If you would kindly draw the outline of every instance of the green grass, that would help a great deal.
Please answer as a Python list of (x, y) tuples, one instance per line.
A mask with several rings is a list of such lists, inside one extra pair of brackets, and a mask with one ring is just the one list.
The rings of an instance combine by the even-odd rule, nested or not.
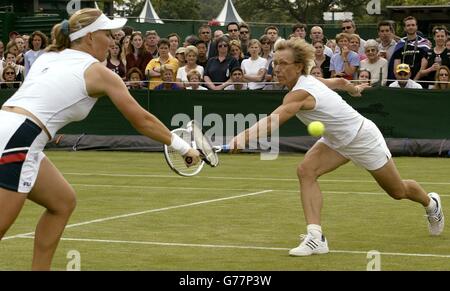
[[(47, 152), (48, 157), (54, 162), (77, 191), (78, 201), (77, 208), (70, 220), (69, 225), (87, 222), (91, 223), (67, 228), (56, 252), (53, 264), (53, 270), (65, 270), (69, 260), (66, 255), (73, 249), (81, 254), (81, 270), (367, 270), (367, 251), (376, 250), (381, 252), (381, 270), (450, 270), (450, 237), (447, 230), (441, 237), (429, 237), (422, 206), (406, 201), (395, 201), (382, 192), (368, 173), (350, 163), (320, 179), (324, 194), (323, 227), (329, 241), (331, 254), (301, 258), (288, 257), (287, 251), (299, 244), (298, 235), (305, 232), (305, 225), (299, 197), (295, 170), (303, 155), (283, 155), (273, 161), (261, 161), (256, 154), (221, 155), (221, 165), (217, 168), (205, 168), (199, 176), (191, 178), (178, 177), (166, 167), (162, 153), (72, 152)], [(450, 164), (448, 159), (420, 158), (395, 158), (402, 177), (419, 180), (427, 190), (439, 192), (448, 218), (450, 203)], [(0, 270), (27, 270), (30, 266), (33, 242), (32, 238), (14, 238), (0, 242)], [(10, 236), (32, 232), (43, 209), (28, 201), (18, 219), (6, 236)], [(221, 199), (262, 191), (268, 192), (231, 199)], [(144, 213), (112, 219), (108, 218), (140, 212)], [(108, 220), (94, 222), (90, 221), (103, 218)], [(204, 201), (208, 203), (191, 204)]]

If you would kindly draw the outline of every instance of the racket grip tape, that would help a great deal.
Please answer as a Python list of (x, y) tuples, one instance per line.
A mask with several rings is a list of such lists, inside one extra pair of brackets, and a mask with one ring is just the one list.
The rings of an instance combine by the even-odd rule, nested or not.
[(188, 156), (189, 157), (185, 157), (185, 161), (188, 165), (192, 164), (193, 160), (193, 158)]
[(225, 153), (230, 152), (230, 146), (227, 144), (223, 145), (222, 144), (221, 151)]

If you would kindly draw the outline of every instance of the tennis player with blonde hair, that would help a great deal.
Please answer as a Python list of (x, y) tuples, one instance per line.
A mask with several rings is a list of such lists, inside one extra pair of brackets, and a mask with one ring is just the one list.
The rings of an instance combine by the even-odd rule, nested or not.
[(59, 171), (43, 153), (46, 143), (53, 137), (59, 129), (71, 122), (82, 120), (87, 116), (99, 97), (107, 95), (118, 109), (133, 126), (137, 130), (144, 135), (173, 147), (186, 157), (192, 158), (192, 166), (200, 161), (198, 151), (191, 148), (184, 140), (174, 135), (154, 116), (141, 107), (129, 93), (121, 78), (102, 64), (112, 39), (111, 30), (120, 28), (127, 22), (123, 20), (110, 20), (99, 9), (88, 9), (78, 10), (71, 18), (58, 24), (53, 28), (54, 42), (47, 48), (47, 52), (38, 58), (31, 68), (24, 83), (16, 93), (2, 105), (0, 116), (0, 239), (3, 237), (18, 215), (27, 198), (44, 207), (45, 211), (36, 226), (32, 270), (49, 270), (56, 249), (68, 220), (76, 205), (75, 192)]
[[(439, 195), (435, 193), (428, 193), (414, 180), (402, 180), (383, 137), (381, 133), (374, 123), (361, 115), (344, 101), (333, 89), (344, 90), (357, 97), (367, 85), (363, 84), (355, 86), (343, 78), (329, 79), (317, 79), (309, 74), (311, 67), (314, 63), (314, 48), (302, 40), (291, 39), (277, 42), (273, 62), (274, 72), (281, 84), (286, 86), (291, 90), (284, 98), (283, 102), (272, 114), (238, 135), (229, 143), (234, 152), (245, 147), (249, 142), (258, 138), (261, 134), (275, 130), (291, 118), (295, 116), (306, 125), (314, 121), (320, 121), (324, 124), (326, 129), (323, 135), (306, 154), (303, 160), (297, 167), (297, 173), (300, 184), (301, 199), (307, 226), (307, 232), (299, 246), (290, 250), (289, 254), (293, 256), (308, 256), (314, 254), (323, 254), (329, 252), (327, 240), (322, 233), (321, 220), (321, 213), (323, 201), (318, 181), (319, 177), (336, 169), (345, 164), (350, 160), (370, 172), (379, 185), (394, 199), (407, 199), (419, 203), (425, 207), (428, 220), (429, 231), (431, 235), (439, 235), (444, 229), (444, 217)], [(278, 119), (278, 124), (271, 121)]]

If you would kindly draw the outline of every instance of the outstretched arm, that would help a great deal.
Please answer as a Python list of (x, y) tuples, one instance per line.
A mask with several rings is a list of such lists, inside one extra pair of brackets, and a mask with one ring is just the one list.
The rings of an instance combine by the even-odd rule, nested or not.
[(355, 85), (346, 79), (342, 78), (330, 78), (332, 79), (316, 78), (318, 79), (328, 87), (331, 89), (336, 90), (340, 90), (348, 92), (351, 96), (357, 97), (361, 96), (362, 91), (366, 88), (370, 87), (370, 85), (365, 84)]
[(160, 120), (140, 106), (138, 102), (131, 96), (127, 88), (121, 78), (113, 72), (100, 64), (94, 64), (86, 70), (85, 77), (87, 90), (90, 96), (95, 97), (99, 97), (107, 94), (117, 108), (136, 130), (142, 134), (155, 140), (165, 144), (174, 146), (183, 155), (191, 156), (194, 159), (192, 164), (196, 164), (199, 160), (199, 153), (188, 146), (188, 147), (178, 140)]
[(229, 144), (232, 152), (236, 152), (245, 148), (252, 142), (255, 142), (263, 137), (265, 141), (270, 136), (272, 132), (277, 130), (282, 125), (295, 115), (303, 106), (307, 97), (309, 96), (307, 92), (302, 90), (289, 92), (284, 98), (283, 103), (268, 116), (260, 120), (250, 128), (240, 133), (231, 140)]

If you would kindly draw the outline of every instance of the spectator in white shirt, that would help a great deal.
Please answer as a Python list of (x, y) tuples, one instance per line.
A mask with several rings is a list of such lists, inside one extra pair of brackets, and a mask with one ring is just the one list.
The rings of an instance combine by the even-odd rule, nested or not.
[(223, 90), (247, 90), (248, 88), (246, 83), (244, 83), (244, 75), (242, 69), (239, 67), (234, 67), (231, 72), (231, 76), (230, 80), (225, 83), (231, 83)]
[(186, 83), (186, 85), (190, 86), (185, 88), (188, 90), (208, 90), (208, 89), (200, 85), (200, 83), (202, 76), (199, 71), (195, 70), (192, 70), (187, 73), (187, 77), (188, 83)]
[[(365, 48), (365, 52), (367, 59), (362, 60), (360, 64), (360, 69), (367, 69), (371, 74), (371, 83), (374, 84), (381, 81), (381, 84), (384, 86), (386, 82), (388, 71), (388, 61), (384, 58), (380, 57), (379, 52), (379, 46), (378, 42), (372, 39), (366, 40)], [(381, 80), (379, 79), (381, 74)]]
[(250, 54), (250, 58), (242, 61), (241, 65), (244, 75), (245, 80), (250, 82), (247, 87), (252, 90), (261, 89), (265, 87), (263, 81), (267, 72), (266, 66), (267, 62), (267, 59), (260, 57), (261, 47), (261, 43), (256, 39), (250, 40), (248, 50)]
[(194, 46), (188, 46), (187, 48), (186, 46), (184, 53), (186, 61), (186, 65), (178, 69), (177, 73), (176, 80), (179, 84), (177, 84), (181, 87), (185, 87), (183, 83), (188, 81), (188, 80), (187, 76), (190, 71), (195, 70), (199, 73), (200, 73), (200, 76), (199, 80), (203, 80), (204, 69), (202, 66), (198, 65), (197, 64), (198, 49)]
[(390, 87), (401, 88), (406, 88), (423, 89), (421, 85), (414, 81), (410, 79), (411, 75), (411, 70), (409, 65), (407, 64), (402, 63), (396, 66), (395, 74), (397, 81), (396, 81), (388, 86)]

